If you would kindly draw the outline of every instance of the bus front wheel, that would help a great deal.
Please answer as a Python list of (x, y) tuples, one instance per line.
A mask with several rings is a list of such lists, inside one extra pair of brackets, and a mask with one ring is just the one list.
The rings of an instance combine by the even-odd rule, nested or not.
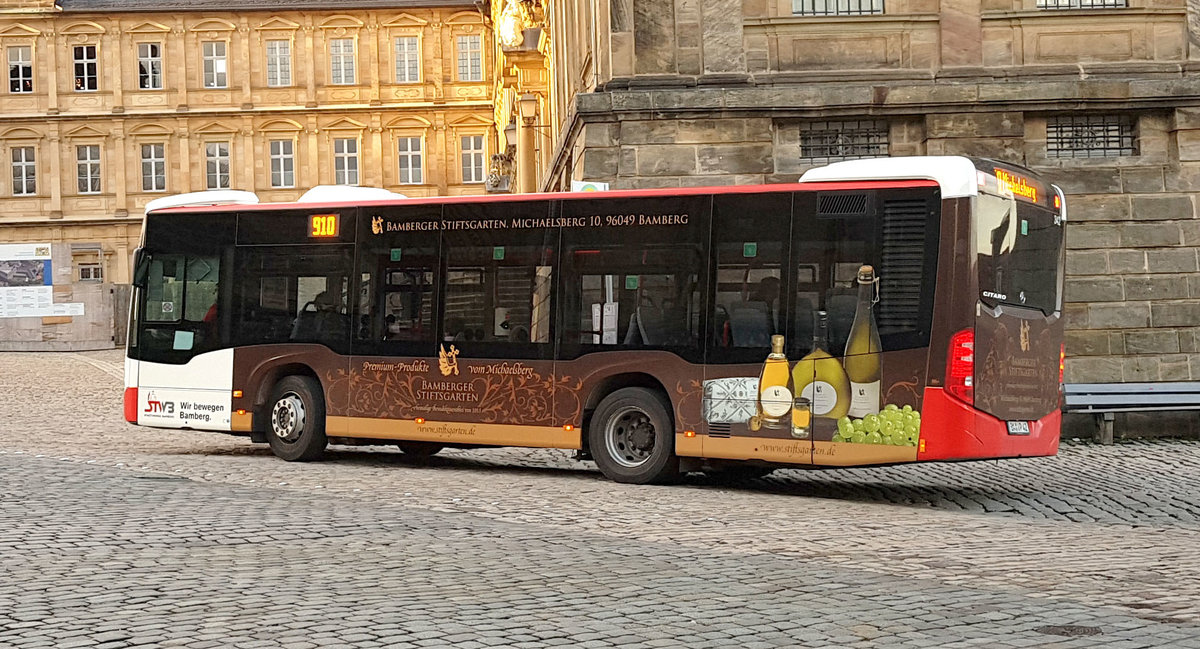
[(588, 437), (591, 455), (604, 475), (617, 482), (641, 484), (671, 482), (679, 477), (679, 461), (674, 452), (674, 435), (669, 403), (662, 395), (649, 389), (632, 387), (618, 390), (604, 398), (593, 413), (589, 423)]
[(267, 420), (267, 435), (272, 452), (278, 457), (287, 461), (308, 461), (320, 458), (327, 445), (325, 430), (325, 405), (319, 382), (315, 378), (304, 376), (288, 376), (277, 382), (268, 405)]

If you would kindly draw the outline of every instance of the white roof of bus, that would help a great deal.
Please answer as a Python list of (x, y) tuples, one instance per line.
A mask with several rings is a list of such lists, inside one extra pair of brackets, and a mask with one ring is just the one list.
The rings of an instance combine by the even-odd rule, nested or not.
[(927, 179), (936, 181), (940, 186), (943, 199), (978, 195), (978, 176), (976, 166), (966, 158), (958, 156), (910, 156), (853, 160), (834, 163), (807, 171), (801, 176), (800, 183), (892, 179)]
[(259, 199), (253, 192), (237, 190), (208, 190), (161, 197), (148, 202), (145, 207), (145, 213), (148, 214), (154, 211), (168, 208), (233, 204), (259, 204)]
[(301, 203), (322, 203), (401, 199), (406, 198), (406, 195), (395, 193), (383, 188), (345, 185), (317, 185), (305, 192), (296, 202)]

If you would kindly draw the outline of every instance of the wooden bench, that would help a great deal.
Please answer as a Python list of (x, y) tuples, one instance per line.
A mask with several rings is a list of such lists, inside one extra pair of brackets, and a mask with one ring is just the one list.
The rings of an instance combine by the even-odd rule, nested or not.
[(1112, 444), (1115, 413), (1126, 412), (1200, 410), (1200, 382), (1152, 382), (1148, 383), (1084, 383), (1064, 384), (1065, 411), (1090, 413), (1095, 415), (1097, 426), (1097, 440), (1103, 444)]

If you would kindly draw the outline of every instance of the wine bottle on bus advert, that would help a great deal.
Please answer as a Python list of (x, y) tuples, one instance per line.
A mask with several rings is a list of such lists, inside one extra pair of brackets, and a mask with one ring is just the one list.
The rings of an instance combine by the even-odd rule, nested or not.
[(813, 346), (812, 351), (797, 362), (792, 373), (794, 387), (800, 397), (807, 399), (813, 416), (837, 419), (846, 415), (849, 407), (850, 389), (846, 373), (839, 361), (828, 353), (828, 314), (824, 311), (816, 311)]
[(880, 411), (881, 347), (880, 338), (873, 311), (878, 280), (873, 267), (869, 265), (862, 265), (857, 273), (858, 299), (854, 318), (847, 341), (844, 357), (844, 366), (849, 381), (851, 394), (848, 415), (853, 418), (862, 418), (869, 414), (876, 414)]
[(756, 422), (761, 428), (780, 429), (791, 426), (791, 413), (793, 405), (793, 396), (789, 363), (784, 351), (785, 338), (781, 335), (772, 335), (771, 340), (771, 352), (764, 362), (760, 375), (757, 407)]

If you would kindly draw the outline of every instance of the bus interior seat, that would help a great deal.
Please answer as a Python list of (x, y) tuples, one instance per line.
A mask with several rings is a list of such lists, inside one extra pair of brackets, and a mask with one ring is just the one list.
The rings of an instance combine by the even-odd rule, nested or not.
[(636, 345), (640, 343), (642, 339), (639, 329), (637, 314), (635, 310), (635, 312), (630, 313), (628, 325), (622, 344), (629, 345)]
[(775, 328), (770, 321), (771, 315), (767, 303), (760, 301), (749, 301), (731, 305), (729, 316), (730, 330), (733, 347), (769, 347), (771, 335)]
[(797, 298), (795, 307), (796, 319), (795, 325), (796, 339), (793, 343), (793, 348), (800, 349), (807, 349), (811, 351), (811, 344), (814, 332), (814, 314), (815, 312), (812, 301), (807, 298)]
[(829, 317), (829, 343), (834, 349), (826, 350), (833, 354), (835, 348), (840, 355), (847, 340), (857, 306), (857, 295), (847, 294), (836, 294), (827, 296), (827, 306)]
[(716, 344), (721, 347), (729, 347), (732, 343), (731, 328), (729, 310), (723, 305), (715, 304), (714, 321), (714, 327)]
[(638, 307), (630, 316), (629, 324), (622, 344), (631, 345), (653, 346), (666, 344), (670, 338), (666, 321), (662, 310), (655, 307), (642, 305)]
[(645, 345), (660, 345), (664, 343), (666, 337), (664, 313), (660, 309), (643, 305), (637, 308), (639, 330)]
[(334, 310), (337, 306), (332, 295), (322, 292), (313, 300), (305, 304), (298, 314), (293, 324), (290, 339), (295, 340), (328, 340), (349, 337), (350, 326), (349, 317)]

